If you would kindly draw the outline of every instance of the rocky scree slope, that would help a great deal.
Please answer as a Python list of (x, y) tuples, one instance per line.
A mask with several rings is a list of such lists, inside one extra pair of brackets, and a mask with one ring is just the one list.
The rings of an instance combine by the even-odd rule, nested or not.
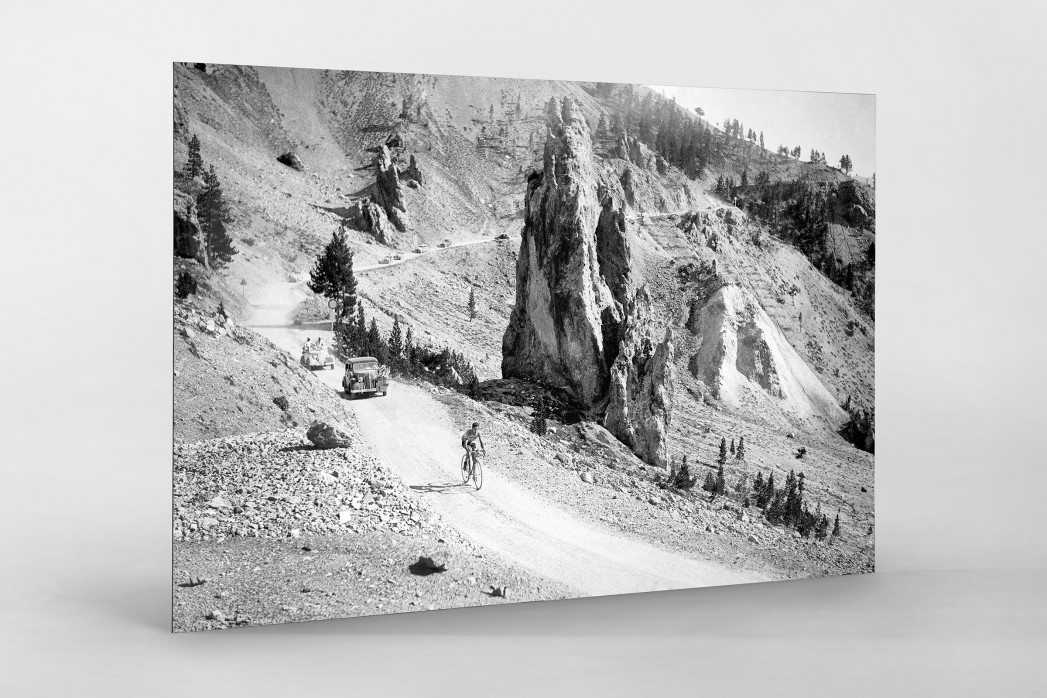
[[(545, 137), (544, 109), (549, 98), (569, 96), (591, 127), (604, 111), (588, 83), (272, 68), (203, 64), (175, 64), (174, 166), (177, 171), (185, 163), (188, 140), (193, 133), (201, 139), (204, 162), (215, 166), (237, 220), (229, 227), (240, 251), (228, 273), (248, 280), (248, 288), (263, 281), (305, 277), (313, 257), (335, 228), (346, 227), (359, 265), (374, 264), (393, 249), (413, 249), (417, 244), (470, 239), (520, 226), (527, 172), (541, 162)], [(627, 143), (606, 157), (613, 159), (630, 205), (639, 210), (675, 210), (704, 203), (701, 187), (670, 166), (659, 168), (658, 159), (642, 143)], [(288, 167), (279, 159), (292, 153), (302, 169)], [(399, 179), (399, 188), (390, 180), (394, 169)]]
[(874, 401), (874, 324), (859, 311), (855, 298), (828, 280), (801, 252), (769, 235), (765, 227), (732, 207), (709, 212), (694, 212), (647, 221), (639, 230), (641, 261), (657, 308), (676, 329), (677, 363), (685, 384), (683, 394), (698, 394), (698, 399), (789, 429), (837, 429), (847, 416), (843, 405), (870, 409)]
[(307, 426), (315, 420), (343, 423), (348, 416), (338, 396), (313, 378), (298, 362), (255, 333), (239, 326), (230, 318), (220, 313), (206, 311), (191, 301), (176, 303), (174, 313), (174, 443), (186, 443), (245, 433), (279, 430), (300, 425)]
[[(322, 450), (310, 447), (303, 428), (234, 436), (174, 447), (174, 630), (179, 631), (477, 605), (513, 601), (544, 600), (577, 596), (575, 591), (525, 571), (475, 546), (412, 494), (397, 476), (367, 453), (353, 419), (343, 423), (348, 446)], [(442, 571), (419, 567), (421, 556), (433, 561)]]

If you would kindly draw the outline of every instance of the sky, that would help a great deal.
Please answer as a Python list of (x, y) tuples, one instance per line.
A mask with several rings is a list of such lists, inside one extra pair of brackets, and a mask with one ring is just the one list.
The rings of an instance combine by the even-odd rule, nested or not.
[(844, 93), (675, 87), (648, 85), (669, 98), (675, 97), (679, 104), (688, 108), (702, 107), (706, 120), (721, 128), (725, 118), (738, 119), (747, 132), (750, 128), (764, 133), (766, 147), (773, 152), (781, 145), (802, 147), (802, 160), (808, 160), (812, 148), (825, 153), (828, 164), (838, 166), (841, 155), (847, 154), (851, 157), (854, 173), (870, 177), (875, 171), (875, 95)]

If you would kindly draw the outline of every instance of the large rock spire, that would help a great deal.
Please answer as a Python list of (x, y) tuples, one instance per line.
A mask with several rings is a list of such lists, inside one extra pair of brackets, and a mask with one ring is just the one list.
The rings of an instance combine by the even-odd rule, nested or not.
[[(566, 97), (562, 103), (553, 98), (547, 107), (547, 137), (542, 171), (529, 175), (525, 203), (525, 222), (517, 268), (516, 302), (503, 339), (502, 374), (566, 389), (595, 412), (611, 416), (607, 428), (648, 462), (664, 466), (664, 433), (672, 402), (659, 396), (655, 401), (659, 407), (649, 416), (644, 411), (653, 403), (645, 394), (671, 392), (672, 348), (653, 348), (654, 355), (671, 357), (667, 363), (646, 356), (652, 330), (647, 314), (635, 315), (650, 306), (645, 291), (638, 302), (631, 273), (631, 251), (624, 213), (624, 192), (616, 177), (601, 178), (594, 163), (590, 130), (574, 101)], [(659, 419), (661, 437), (649, 438), (645, 435)], [(638, 364), (636, 357), (648, 357)]]

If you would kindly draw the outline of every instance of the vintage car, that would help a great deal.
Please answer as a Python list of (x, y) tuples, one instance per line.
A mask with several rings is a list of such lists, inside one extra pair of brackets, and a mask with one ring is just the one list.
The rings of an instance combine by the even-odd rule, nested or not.
[(378, 360), (373, 357), (353, 357), (346, 360), (346, 371), (342, 383), (345, 394), (351, 399), (361, 395), (386, 395), (388, 391), (388, 370), (379, 364)]
[(391, 258), (389, 257), (384, 257), (379, 260), (379, 264), (390, 264), (391, 262)]
[(449, 248), (452, 244), (450, 240), (449, 239), (445, 239), (439, 243), (437, 247), (444, 248)]
[(503, 233), (495, 237), (496, 240), (507, 240), (509, 239), (509, 235), (505, 233)]
[(402, 260), (402, 255), (398, 253), (392, 256), (392, 259), (398, 261)]
[(334, 359), (330, 354), (314, 345), (306, 345), (303, 349), (300, 361), (301, 365), (312, 371), (315, 370), (334, 369)]

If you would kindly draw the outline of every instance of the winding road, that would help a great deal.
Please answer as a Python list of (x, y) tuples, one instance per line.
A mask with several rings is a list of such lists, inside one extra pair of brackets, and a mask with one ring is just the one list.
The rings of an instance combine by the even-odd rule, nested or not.
[[(348, 402), (358, 418), (364, 437), (380, 459), (423, 499), (467, 538), (536, 574), (565, 583), (585, 596), (698, 587), (764, 580), (711, 562), (689, 558), (581, 519), (539, 497), (499, 473), (499, 453), (492, 447), (482, 491), (460, 484), (458, 470), (461, 454), (458, 440), (464, 426), (454, 424), (443, 404), (422, 388), (393, 381), (388, 396)], [(254, 301), (254, 316), (248, 325), (297, 358), (306, 337), (322, 336), (330, 343), (331, 333), (291, 326), (289, 319), (304, 295), (296, 283), (278, 283), (265, 287)], [(316, 378), (339, 392), (344, 367), (337, 363), (335, 370), (314, 372)]]

